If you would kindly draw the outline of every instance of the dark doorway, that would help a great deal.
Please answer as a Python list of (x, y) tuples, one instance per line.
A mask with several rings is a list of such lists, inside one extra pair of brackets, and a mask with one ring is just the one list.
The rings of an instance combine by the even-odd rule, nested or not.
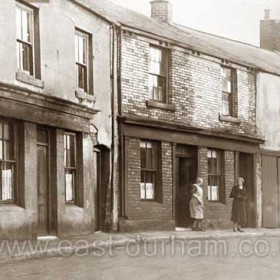
[(244, 153), (240, 153), (239, 156), (239, 176), (243, 178), (248, 192), (247, 207), (247, 227), (251, 227), (252, 228), (256, 227), (256, 201), (255, 196), (254, 165), (254, 159), (253, 155)]
[(189, 203), (191, 198), (191, 194), (190, 192), (191, 186), (195, 181), (197, 174), (197, 161), (196, 159), (197, 151), (196, 147), (186, 146), (184, 148), (180, 147), (177, 147), (176, 170), (177, 170), (176, 199), (176, 213), (175, 217), (176, 221), (176, 227), (189, 227), (192, 221), (190, 215)]
[(37, 208), (38, 214), (37, 235), (47, 235), (49, 232), (49, 134), (48, 130), (42, 129), (38, 129), (37, 132)]
[(99, 230), (106, 231), (106, 213), (111, 204), (110, 202), (111, 198), (110, 189), (110, 150), (104, 146), (97, 146), (96, 152), (97, 158), (97, 185), (95, 199), (95, 210), (96, 215), (95, 231), (101, 231)]

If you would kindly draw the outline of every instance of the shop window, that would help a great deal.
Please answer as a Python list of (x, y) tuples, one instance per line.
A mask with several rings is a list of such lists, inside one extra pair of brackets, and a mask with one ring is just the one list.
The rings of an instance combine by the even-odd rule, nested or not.
[(141, 173), (141, 200), (157, 200), (159, 197), (159, 146), (157, 142), (149, 141), (140, 141)]

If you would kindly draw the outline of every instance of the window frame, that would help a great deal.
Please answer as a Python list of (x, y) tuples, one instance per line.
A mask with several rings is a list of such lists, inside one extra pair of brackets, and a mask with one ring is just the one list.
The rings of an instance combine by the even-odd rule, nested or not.
[[(149, 47), (149, 52), (148, 71), (148, 79), (149, 87), (148, 85), (149, 94), (149, 98), (150, 100), (164, 104), (168, 104), (168, 76), (169, 62), (169, 58), (168, 49), (164, 48), (164, 47), (152, 44), (150, 44)], [(161, 52), (162, 59), (161, 63), (163, 63), (164, 74), (160, 74), (152, 73), (150, 68), (151, 60), (150, 55), (151, 49), (154, 49), (162, 51)], [(152, 93), (152, 97), (150, 93), (151, 92), (150, 81), (150, 77), (155, 77), (159, 78), (164, 79), (164, 83), (163, 81), (164, 86), (162, 96), (163, 96), (162, 100), (158, 99), (155, 99), (154, 94), (154, 90)], [(153, 91), (154, 89), (156, 87), (153, 87)]]
[[(235, 103), (237, 91), (236, 85), (237, 79), (237, 72), (235, 68), (230, 67), (222, 65), (221, 66), (221, 72), (222, 84), (221, 82), (222, 88), (222, 116), (232, 117), (236, 117), (236, 111), (235, 113), (236, 108), (236, 104)], [(223, 69), (230, 70), (230, 74), (231, 90), (230, 92), (226, 91), (223, 90), (223, 75), (222, 71), (225, 70)], [(227, 95), (228, 97), (228, 113), (227, 115), (224, 111), (224, 96)]]
[[(159, 193), (159, 186), (160, 180), (159, 182), (160, 172), (160, 143), (156, 141), (146, 140), (147, 139), (142, 139), (141, 138), (139, 147), (140, 149), (140, 200), (143, 201), (158, 201), (160, 196)], [(153, 173), (154, 183), (153, 191), (154, 193), (153, 198), (147, 198), (147, 188), (148, 187), (144, 186), (145, 193), (145, 197), (143, 199), (141, 195), (142, 173)], [(142, 143), (145, 143), (146, 147), (149, 142), (151, 144), (152, 148), (151, 148), (153, 166), (152, 168), (142, 167), (142, 163), (141, 154), (142, 154), (141, 149), (144, 149), (141, 146)], [(146, 161), (147, 159), (147, 149), (149, 148), (145, 148), (146, 157), (145, 155)], [(145, 184), (148, 182), (142, 182)]]
[[(208, 195), (208, 201), (211, 202), (223, 202), (224, 200), (223, 196), (224, 192), (224, 164), (223, 158), (224, 154), (222, 150), (210, 148), (208, 148), (207, 151), (207, 157), (208, 173), (207, 177), (208, 181), (207, 183), (208, 187), (207, 191)], [(212, 199), (213, 195), (212, 195), (214, 186), (210, 185), (211, 178), (212, 178), (214, 177), (218, 178), (217, 191), (217, 199)], [(217, 173), (210, 173), (209, 166), (209, 161), (211, 158), (210, 165), (212, 166), (211, 170), (217, 170)], [(217, 153), (216, 154), (217, 164), (218, 165), (214, 166), (214, 161), (213, 152)], [(209, 157), (209, 153), (211, 153), (211, 157)]]
[[(4, 124), (8, 124), (10, 130), (12, 125), (13, 135), (13, 141), (12, 145), (13, 149), (14, 159), (4, 159), (5, 154), (4, 149), (4, 135), (2, 134), (2, 138), (0, 138), (2, 142), (2, 147), (3, 159), (0, 159), (0, 205), (4, 205), (17, 204), (18, 202), (18, 193), (17, 195), (18, 189), (18, 180), (17, 182), (18, 176), (18, 134), (17, 136), (18, 130), (18, 125), (15, 121), (1, 118), (0, 121), (0, 126), (2, 126), (2, 133), (4, 132)], [(3, 163), (6, 164), (4, 163), (12, 164), (13, 168), (12, 181), (12, 198), (8, 200), (2, 200), (2, 177)]]
[[(92, 61), (93, 57), (92, 50), (92, 38), (91, 34), (80, 29), (76, 27), (75, 30), (75, 70), (76, 88), (85, 92), (86, 93), (93, 95), (93, 68)], [(86, 39), (86, 53), (85, 58), (86, 56), (86, 62), (85, 64), (78, 61), (77, 56), (79, 57), (79, 49), (77, 55), (77, 51), (76, 36), (81, 37)], [(77, 69), (77, 65), (79, 67), (85, 67), (86, 77), (85, 81), (83, 82), (86, 82), (86, 86), (84, 88), (79, 86), (79, 81)]]
[[(77, 205), (78, 203), (78, 185), (79, 175), (77, 152), (77, 134), (72, 132), (66, 131), (65, 130), (63, 134), (64, 138), (64, 180), (65, 198), (65, 203), (69, 205)], [(67, 166), (67, 150), (65, 147), (67, 147), (67, 141), (65, 144), (65, 140), (67, 136), (71, 136), (74, 137), (74, 158), (75, 166)], [(72, 194), (73, 200), (67, 200), (67, 186), (66, 177), (67, 171), (69, 171), (73, 172), (74, 176), (74, 182), (72, 182)]]
[[(26, 5), (21, 2), (16, 1), (16, 34), (17, 54), (17, 69), (22, 72), (26, 74), (31, 76), (35, 76), (36, 69), (35, 68), (35, 38), (34, 40), (35, 34), (35, 10), (31, 7), (28, 5)], [(17, 9), (20, 9), (21, 13), (24, 10), (30, 14), (30, 23), (29, 21), (30, 27), (30, 42), (24, 40), (20, 38), (18, 38), (17, 21), (18, 21), (17, 16)], [(22, 44), (27, 45), (30, 51), (29, 60), (30, 67), (30, 71), (26, 70), (23, 69), (23, 64), (22, 53), (20, 56), (20, 48), (18, 48), (18, 44)], [(21, 33), (22, 31), (22, 20), (20, 25), (21, 29)]]

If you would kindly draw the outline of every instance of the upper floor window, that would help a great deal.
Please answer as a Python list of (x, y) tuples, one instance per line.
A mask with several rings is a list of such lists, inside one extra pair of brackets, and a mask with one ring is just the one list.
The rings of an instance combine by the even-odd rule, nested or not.
[(16, 10), (16, 14), (17, 48), (17, 68), (33, 76), (34, 70), (34, 17), (34, 13), (32, 9), (28, 7), (21, 4), (17, 3)]
[(230, 116), (234, 117), (235, 105), (235, 101), (234, 103), (235, 98), (236, 76), (236, 70), (231, 68), (223, 67), (221, 68), (222, 80), (222, 114), (226, 116)]
[(141, 200), (155, 200), (157, 196), (156, 193), (158, 186), (159, 161), (158, 148), (158, 143), (151, 141), (141, 141), (140, 144), (141, 169)]
[(82, 89), (86, 92), (89, 92), (89, 35), (83, 32), (76, 30), (75, 37), (75, 50), (76, 72), (76, 86), (81, 89)]
[(223, 181), (222, 156), (222, 152), (219, 150), (212, 149), (208, 149), (207, 155), (208, 159), (208, 200), (211, 201), (220, 201), (224, 198), (222, 197), (223, 191)]
[(1, 175), (0, 186), (0, 203), (13, 203), (15, 200), (15, 195), (16, 185), (15, 181), (16, 175), (16, 160), (15, 129), (15, 125), (11, 122), (0, 120), (0, 171)]
[(166, 87), (167, 83), (167, 55), (165, 50), (157, 47), (151, 46), (150, 45), (149, 56), (149, 91), (150, 99), (161, 102), (166, 103), (167, 101), (167, 91)]

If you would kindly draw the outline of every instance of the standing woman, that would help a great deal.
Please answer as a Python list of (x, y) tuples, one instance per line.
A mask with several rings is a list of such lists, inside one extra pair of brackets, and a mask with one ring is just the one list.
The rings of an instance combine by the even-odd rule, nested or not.
[(192, 193), (192, 197), (190, 201), (190, 209), (191, 217), (193, 220), (192, 230), (197, 231), (204, 231), (202, 228), (202, 222), (204, 217), (204, 213), (203, 192), (202, 186), (203, 182), (203, 178), (197, 178), (196, 183), (197, 184), (193, 184), (191, 189)]
[(244, 179), (242, 178), (238, 178), (238, 185), (234, 186), (231, 191), (230, 198), (233, 198), (232, 211), (231, 220), (233, 223), (233, 230), (234, 232), (238, 231), (240, 232), (244, 232), (241, 227), (241, 225), (245, 225), (247, 222), (246, 206), (247, 192), (246, 188), (244, 186)]

